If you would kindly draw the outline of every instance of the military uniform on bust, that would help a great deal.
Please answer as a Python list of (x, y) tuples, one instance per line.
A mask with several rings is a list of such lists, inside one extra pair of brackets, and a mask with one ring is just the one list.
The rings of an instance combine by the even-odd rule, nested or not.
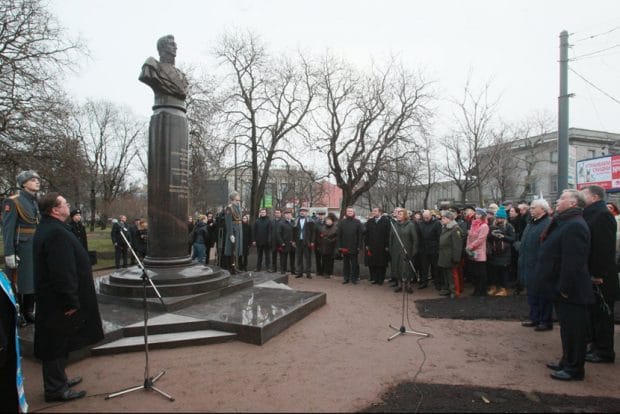
[(40, 177), (34, 170), (28, 170), (20, 173), (17, 177), (17, 182), (20, 189), (19, 193), (6, 199), (3, 208), (3, 233), (5, 262), (11, 279), (16, 285), (17, 296), (21, 311), (25, 319), (18, 321), (22, 327), (27, 323), (34, 323), (35, 293), (33, 251), (32, 242), (35, 231), (40, 219), (36, 195), (40, 187)]

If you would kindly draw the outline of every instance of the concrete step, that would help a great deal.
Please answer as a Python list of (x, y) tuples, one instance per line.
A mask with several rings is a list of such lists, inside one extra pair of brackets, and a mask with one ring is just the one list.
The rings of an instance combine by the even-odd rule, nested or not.
[[(192, 295), (220, 289), (229, 285), (230, 276), (227, 274), (222, 274), (216, 277), (195, 281), (184, 283), (170, 283), (162, 285), (156, 285), (158, 290), (163, 297), (174, 297)], [(111, 281), (102, 281), (99, 286), (102, 294), (133, 298), (140, 298), (143, 294), (143, 287), (139, 285), (130, 285), (117, 283)], [(147, 284), (147, 297), (152, 298), (156, 297), (155, 292), (151, 286)]]
[[(204, 330), (157, 334), (150, 334), (148, 338), (149, 346), (149, 350), (154, 349), (167, 349), (181, 346), (200, 345), (219, 343), (231, 340), (237, 337), (238, 334), (208, 329)], [(140, 351), (144, 350), (144, 336), (130, 336), (91, 349), (92, 355), (105, 355)]]

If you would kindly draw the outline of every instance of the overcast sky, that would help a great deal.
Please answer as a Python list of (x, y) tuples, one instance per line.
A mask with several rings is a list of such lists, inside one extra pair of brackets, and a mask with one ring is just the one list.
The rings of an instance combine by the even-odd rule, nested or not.
[(319, 55), (329, 50), (363, 66), (397, 53), (410, 67), (422, 67), (428, 78), (437, 81), (442, 119), (449, 119), (450, 109), (444, 102), (460, 93), (469, 73), (480, 83), (493, 78), (493, 94), (501, 97), (498, 113), (505, 121), (518, 121), (533, 111), (545, 110), (556, 114), (559, 83), (559, 33), (564, 29), (570, 33), (571, 50), (569, 56), (578, 57), (609, 48), (610, 49), (572, 61), (570, 67), (610, 96), (606, 96), (570, 71), (568, 92), (576, 94), (570, 103), (570, 126), (615, 132), (620, 132), (620, 99), (620, 1), (547, 0), (491, 1), (408, 1), (322, 0), (302, 1), (280, 0), (197, 1), (123, 0), (51, 0), (52, 9), (69, 32), (84, 37), (91, 52), (92, 60), (82, 62), (80, 73), (67, 79), (67, 87), (76, 98), (104, 98), (130, 107), (139, 115), (150, 116), (153, 91), (137, 79), (142, 64), (149, 55), (157, 57), (156, 40), (164, 34), (174, 34), (178, 45), (177, 63), (212, 67), (214, 61), (210, 52), (219, 36), (229, 29), (251, 29), (263, 38), (272, 52), (292, 53), (299, 48)]

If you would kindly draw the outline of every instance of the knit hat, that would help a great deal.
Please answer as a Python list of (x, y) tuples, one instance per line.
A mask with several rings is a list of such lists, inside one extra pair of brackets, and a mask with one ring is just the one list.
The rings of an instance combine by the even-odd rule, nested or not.
[(484, 217), (486, 217), (487, 213), (487, 211), (483, 208), (476, 208), (475, 211), (475, 213), (480, 215)]
[(495, 215), (496, 218), (503, 219), (507, 219), (507, 215), (504, 206), (500, 206), (498, 210)]

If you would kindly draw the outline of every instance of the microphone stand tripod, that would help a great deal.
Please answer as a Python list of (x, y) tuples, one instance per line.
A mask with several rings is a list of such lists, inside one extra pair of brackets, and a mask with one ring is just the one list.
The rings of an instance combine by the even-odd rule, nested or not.
[[(404, 285), (405, 283), (404, 273), (401, 280), (403, 296), (402, 297), (402, 303), (401, 324), (400, 329), (390, 324), (389, 327), (397, 332), (386, 339), (389, 341), (401, 335), (411, 334), (425, 337), (429, 337), (430, 333), (413, 330), (410, 325), (411, 330), (407, 330), (405, 326), (405, 315), (408, 314), (408, 296), (407, 290)], [(390, 219), (391, 228), (401, 248), (404, 259), (409, 263), (414, 275), (418, 274), (405, 247), (395, 227), (393, 219)]]
[(155, 391), (170, 401), (174, 401), (173, 397), (161, 390), (155, 387), (154, 383), (165, 374), (165, 370), (163, 370), (154, 377), (150, 377), (149, 370), (149, 358), (148, 335), (148, 315), (147, 292), (147, 281), (148, 281), (162, 304), (165, 305), (161, 295), (154, 284), (152, 280), (148, 275), (146, 270), (143, 264), (138, 257), (121, 229), (120, 234), (137, 262), (138, 265), (142, 271), (143, 293), (144, 323), (144, 338), (145, 362), (144, 381), (142, 385), (129, 388), (113, 393), (105, 397), (106, 400), (142, 389)]

